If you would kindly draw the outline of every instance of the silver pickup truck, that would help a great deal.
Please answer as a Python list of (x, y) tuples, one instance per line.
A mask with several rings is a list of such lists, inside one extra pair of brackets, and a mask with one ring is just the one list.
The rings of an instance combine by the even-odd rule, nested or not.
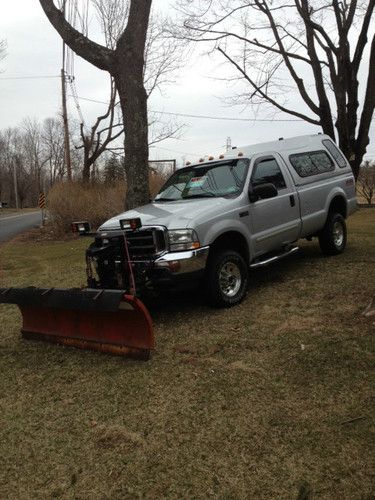
[[(133, 274), (139, 290), (151, 289), (158, 290), (204, 286), (210, 303), (219, 307), (227, 307), (239, 303), (247, 292), (250, 270), (268, 264), (295, 252), (298, 248), (295, 243), (300, 239), (318, 237), (322, 253), (330, 255), (342, 253), (346, 245), (346, 218), (356, 210), (355, 180), (348, 162), (329, 136), (319, 134), (298, 137), (238, 148), (218, 157), (208, 157), (178, 170), (171, 176), (151, 203), (124, 213), (105, 222), (99, 229), (94, 242), (87, 251), (89, 286), (99, 288), (123, 288), (127, 286), (124, 259), (124, 248), (120, 249), (125, 233), (128, 258), (132, 263)], [(122, 223), (129, 220), (139, 222), (131, 229)]]

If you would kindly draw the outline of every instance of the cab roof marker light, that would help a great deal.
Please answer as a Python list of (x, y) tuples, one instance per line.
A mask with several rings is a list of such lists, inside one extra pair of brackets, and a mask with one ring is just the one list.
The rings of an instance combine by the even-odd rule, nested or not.
[(222, 153), (219, 157), (219, 159), (224, 159), (225, 157), (224, 153), (223, 155)]
[(209, 158), (209, 161), (214, 160), (214, 157), (213, 156), (209, 156), (208, 160)]
[(205, 159), (201, 158), (199, 159), (199, 163), (201, 163), (205, 161), (203, 160)]
[(192, 165), (191, 164), (190, 160), (189, 162), (188, 160), (185, 165), (188, 166)]
[(239, 152), (238, 155), (238, 157), (243, 157), (244, 155), (244, 153), (243, 152)]

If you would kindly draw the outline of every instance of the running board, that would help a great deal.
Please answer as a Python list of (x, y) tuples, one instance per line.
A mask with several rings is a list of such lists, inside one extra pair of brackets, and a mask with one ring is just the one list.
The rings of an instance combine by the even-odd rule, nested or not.
[(297, 252), (299, 249), (299, 247), (293, 247), (288, 250), (278, 255), (273, 256), (268, 258), (264, 260), (258, 261), (251, 264), (250, 263), (250, 268), (253, 269), (263, 267), (268, 265), (274, 262), (282, 259)]

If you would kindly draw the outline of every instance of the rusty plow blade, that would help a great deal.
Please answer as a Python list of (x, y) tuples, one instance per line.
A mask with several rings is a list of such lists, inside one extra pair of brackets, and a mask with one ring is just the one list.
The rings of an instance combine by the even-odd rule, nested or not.
[(17, 304), (23, 316), (22, 334), (25, 339), (42, 340), (84, 349), (88, 349), (145, 360), (149, 359), (151, 352), (154, 348), (154, 338), (151, 318), (147, 309), (139, 299), (120, 290), (72, 289), (44, 289), (31, 287), (27, 288), (18, 288), (0, 289), (0, 303)]

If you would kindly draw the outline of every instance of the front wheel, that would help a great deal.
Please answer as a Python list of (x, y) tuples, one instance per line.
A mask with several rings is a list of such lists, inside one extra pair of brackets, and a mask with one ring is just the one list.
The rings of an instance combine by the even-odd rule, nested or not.
[(216, 307), (224, 308), (225, 307), (231, 307), (241, 302), (246, 295), (248, 284), (248, 268), (244, 260), (240, 254), (234, 251), (228, 250), (223, 250), (212, 256), (209, 261), (206, 278), (207, 279), (206, 288), (210, 304)]
[(344, 218), (341, 214), (335, 213), (329, 213), (326, 223), (319, 235), (319, 242), (322, 253), (326, 255), (336, 255), (341, 253), (345, 250), (347, 238), (347, 234), (346, 223)]

